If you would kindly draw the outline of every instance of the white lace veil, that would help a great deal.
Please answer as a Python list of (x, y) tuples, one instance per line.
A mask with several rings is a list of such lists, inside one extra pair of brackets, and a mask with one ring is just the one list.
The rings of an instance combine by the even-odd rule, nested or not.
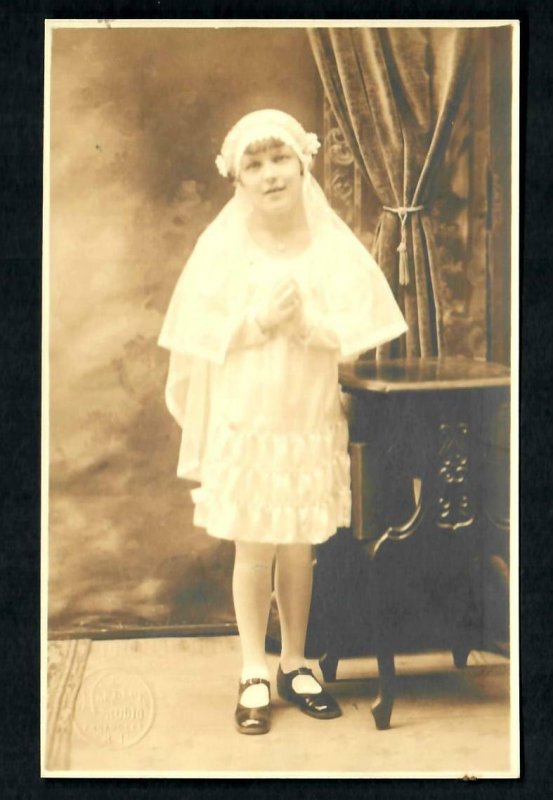
[[(237, 182), (234, 195), (200, 237), (177, 283), (160, 333), (159, 345), (171, 351), (166, 393), (167, 407), (182, 428), (182, 442), (177, 473), (182, 477), (198, 479), (209, 416), (209, 364), (222, 364), (237, 321), (243, 313), (247, 289), (243, 264), (247, 233), (246, 222), (252, 210)], [(375, 330), (374, 340), (353, 333), (351, 351), (357, 350), (355, 339), (359, 340), (359, 352), (395, 337), (406, 329), (405, 322), (385, 279), (371, 255), (330, 206), (321, 188), (311, 174), (312, 160), (320, 145), (315, 134), (306, 132), (297, 120), (282, 111), (267, 109), (247, 114), (227, 134), (216, 163), (221, 175), (233, 178), (237, 176), (241, 158), (248, 146), (255, 142), (277, 139), (292, 147), (303, 165), (302, 189), (304, 209), (312, 240), (319, 243), (323, 262), (326, 254), (340, 254), (325, 269), (321, 265), (321, 281), (328, 275), (335, 284), (334, 296), (343, 296), (342, 319), (346, 318), (352, 302), (359, 304), (359, 297), (371, 300), (358, 319), (365, 320), (363, 328)]]

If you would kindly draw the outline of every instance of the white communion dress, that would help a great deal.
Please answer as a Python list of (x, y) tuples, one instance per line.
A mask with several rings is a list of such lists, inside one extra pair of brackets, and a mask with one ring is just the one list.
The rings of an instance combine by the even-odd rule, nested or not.
[[(202, 486), (191, 494), (196, 504), (194, 521), (211, 533), (222, 538), (281, 543), (301, 542), (312, 543), (322, 542), (350, 521), (349, 459), (347, 452), (347, 427), (340, 403), (338, 379), (338, 341), (321, 329), (313, 330), (309, 343), (295, 340), (293, 324), (271, 336), (263, 334), (254, 319), (247, 316), (234, 335), (224, 363), (210, 368), (211, 396), (211, 414), (201, 478)], [(290, 275), (299, 283), (306, 317), (311, 318), (317, 306), (316, 287), (313, 282), (311, 248), (294, 258), (264, 256), (253, 249), (249, 257), (248, 308), (255, 308), (271, 285), (281, 276)]]
[[(172, 351), (166, 395), (168, 406), (183, 428), (178, 475), (201, 482), (191, 493), (195, 504), (194, 523), (214, 536), (225, 539), (269, 543), (322, 543), (350, 521), (351, 503), (347, 424), (341, 404), (337, 365), (403, 333), (407, 326), (381, 271), (366, 251), (337, 252), (335, 240), (319, 234), (299, 257), (269, 256), (244, 235), (231, 255), (221, 253), (225, 267), (214, 271), (212, 281), (194, 282), (195, 266), (177, 285), (159, 342)], [(271, 335), (262, 332), (255, 320), (256, 311), (277, 279), (285, 275), (293, 276), (300, 287), (304, 324), (299, 338), (297, 322)], [(199, 265), (202, 259), (201, 241), (194, 257)]]

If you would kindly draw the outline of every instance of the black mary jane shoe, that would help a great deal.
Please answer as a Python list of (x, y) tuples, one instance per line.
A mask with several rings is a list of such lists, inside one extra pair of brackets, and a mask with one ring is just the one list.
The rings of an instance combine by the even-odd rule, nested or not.
[(279, 665), (277, 676), (277, 688), (279, 696), (283, 699), (293, 703), (304, 713), (317, 719), (332, 719), (342, 716), (341, 708), (333, 697), (321, 687), (321, 693), (301, 693), (294, 690), (292, 684), (295, 677), (299, 675), (309, 675), (317, 680), (309, 668), (303, 667), (288, 673), (284, 673)]
[[(270, 701), (270, 685), (269, 681), (261, 678), (251, 678), (239, 684), (239, 698), (235, 713), (235, 725), (237, 730), (242, 734), (253, 735), (266, 734), (270, 729), (270, 714), (271, 710)], [(240, 699), (244, 691), (250, 686), (256, 684), (264, 684), (267, 688), (269, 692), (269, 703), (266, 705), (252, 708), (244, 706), (240, 703)]]

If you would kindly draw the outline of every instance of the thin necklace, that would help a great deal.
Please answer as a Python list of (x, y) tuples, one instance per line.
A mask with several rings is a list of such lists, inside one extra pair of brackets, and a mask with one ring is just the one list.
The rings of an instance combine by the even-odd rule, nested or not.
[(296, 232), (294, 229), (289, 240), (281, 239), (283, 238), (277, 239), (270, 231), (265, 228), (261, 228), (256, 234), (250, 229), (250, 235), (253, 239), (260, 247), (264, 247), (277, 252), (283, 254), (289, 251), (296, 237)]
[(277, 239), (271, 234), (267, 231), (262, 231), (260, 237), (258, 232), (259, 242), (260, 245), (266, 244), (264, 245), (270, 249), (275, 250), (280, 253), (284, 253), (289, 249), (290, 243), (282, 239)]

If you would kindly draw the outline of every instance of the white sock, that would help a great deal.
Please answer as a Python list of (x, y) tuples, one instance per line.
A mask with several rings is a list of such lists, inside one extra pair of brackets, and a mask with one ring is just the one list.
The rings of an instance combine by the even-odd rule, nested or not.
[[(304, 656), (305, 640), (311, 600), (312, 585), (313, 555), (311, 545), (281, 545), (277, 550), (275, 581), (281, 628), (282, 648), (280, 665), (283, 672), (288, 673), (306, 665)], [(321, 693), (321, 687), (313, 677), (308, 675), (297, 675), (292, 682), (292, 688), (299, 693)]]
[[(233, 578), (233, 594), (236, 617), (239, 631), (243, 662), (241, 681), (251, 678), (259, 678), (270, 679), (265, 652), (265, 639), (270, 606), (272, 587), (272, 564), (275, 546), (237, 542)], [(264, 684), (253, 684), (242, 693), (240, 703), (248, 708), (266, 705), (269, 701), (269, 692)]]

